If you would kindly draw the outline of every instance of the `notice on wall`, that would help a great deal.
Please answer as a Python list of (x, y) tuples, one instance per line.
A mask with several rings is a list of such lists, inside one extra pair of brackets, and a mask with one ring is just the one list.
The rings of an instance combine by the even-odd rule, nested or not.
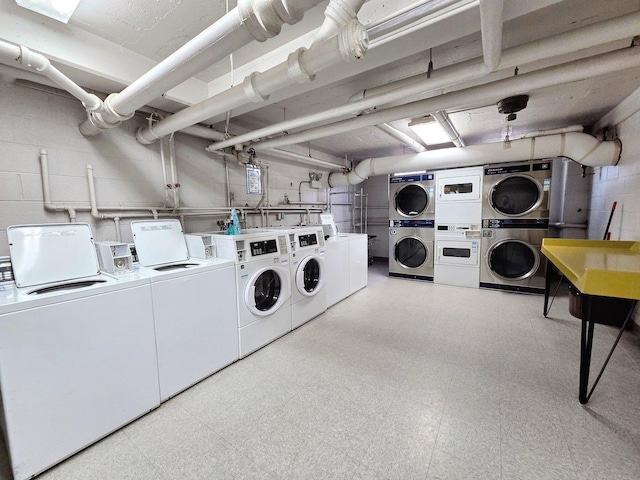
[(254, 165), (246, 164), (246, 180), (247, 194), (262, 195), (261, 170), (258, 166)]

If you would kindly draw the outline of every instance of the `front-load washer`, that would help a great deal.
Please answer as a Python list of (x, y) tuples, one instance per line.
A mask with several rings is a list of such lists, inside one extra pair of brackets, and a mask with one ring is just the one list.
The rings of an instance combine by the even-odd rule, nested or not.
[(389, 276), (426, 280), (433, 281), (434, 257), (434, 220), (390, 220), (389, 237)]
[(433, 220), (435, 211), (435, 173), (422, 173), (424, 174), (402, 175), (389, 175), (389, 220)]
[(264, 230), (233, 235), (217, 232), (214, 239), (218, 256), (235, 261), (235, 282), (237, 289), (237, 301), (239, 345), (239, 354), (242, 358), (287, 333), (291, 330), (291, 277), (287, 236), (284, 232)]
[(282, 231), (286, 234), (289, 241), (290, 253), (291, 297), (292, 330), (321, 314), (327, 309), (327, 302), (325, 286), (326, 278), (325, 244), (322, 226), (297, 227), (287, 228)]
[(530, 293), (544, 293), (546, 264), (542, 259), (540, 250), (543, 238), (548, 237), (549, 233), (544, 221), (535, 219), (521, 220), (517, 223), (507, 220), (500, 222), (494, 220), (490, 225), (486, 220), (482, 226), (492, 228), (482, 228), (481, 250), (480, 287)]
[(161, 400), (164, 401), (235, 361), (239, 358), (238, 344), (236, 294), (234, 263), (226, 259), (214, 258), (199, 260), (189, 258), (182, 229), (179, 220), (132, 221), (131, 227), (139, 263), (139, 273), (150, 277), (152, 290)]
[(5, 437), (14, 478), (20, 480), (31, 478), (158, 406), (160, 402), (150, 279), (138, 277), (126, 280), (98, 272), (98, 262), (90, 227), (85, 224), (66, 224), (28, 225), (9, 227), (7, 231), (15, 284), (4, 284), (0, 290), (0, 423)]
[(552, 160), (535, 160), (537, 161), (518, 162), (484, 166), (482, 219), (506, 219), (510, 218), (529, 219), (549, 218), (549, 198), (552, 164)]

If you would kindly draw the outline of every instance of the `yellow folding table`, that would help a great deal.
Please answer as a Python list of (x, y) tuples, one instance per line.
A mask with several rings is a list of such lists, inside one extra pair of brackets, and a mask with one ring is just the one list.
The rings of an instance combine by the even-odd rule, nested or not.
[[(541, 251), (546, 257), (575, 287), (582, 296), (581, 315), (582, 320), (579, 399), (581, 404), (587, 403), (606, 367), (632, 315), (636, 304), (640, 297), (640, 242), (561, 239), (545, 238), (542, 243)], [(592, 388), (588, 391), (589, 376), (594, 327), (596, 319), (592, 318), (592, 306), (594, 297), (610, 297), (631, 300), (629, 311), (612, 348)], [(544, 312), (545, 318), (548, 313), (550, 291), (552, 282), (551, 268), (548, 264), (545, 289)]]

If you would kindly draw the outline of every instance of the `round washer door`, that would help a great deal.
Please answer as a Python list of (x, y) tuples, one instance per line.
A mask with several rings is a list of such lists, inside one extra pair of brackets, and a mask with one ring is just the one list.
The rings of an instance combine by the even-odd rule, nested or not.
[(538, 269), (540, 264), (540, 259), (538, 251), (535, 247), (523, 241), (515, 239), (504, 239), (493, 244), (489, 249), (487, 253), (487, 260), (488, 266), (492, 273), (500, 278), (513, 281), (524, 280), (534, 275)]
[(415, 217), (420, 215), (427, 210), (430, 201), (428, 192), (421, 184), (413, 183), (409, 183), (397, 190), (394, 199), (395, 210), (401, 215), (408, 217)]
[(417, 237), (405, 237), (395, 243), (394, 250), (394, 259), (402, 268), (412, 269), (421, 267), (427, 261), (430, 252), (428, 250), (426, 245)]
[(324, 287), (325, 263), (321, 257), (315, 255), (311, 255), (304, 258), (300, 263), (297, 268), (295, 281), (297, 290), (303, 295), (309, 297), (314, 296)]
[(525, 215), (533, 211), (540, 206), (544, 197), (544, 191), (540, 183), (531, 177), (524, 175), (511, 175), (500, 180), (493, 185), (489, 193), (489, 202), (491, 206), (497, 213), (515, 217)]
[(250, 311), (255, 315), (262, 316), (267, 316), (278, 310), (290, 297), (290, 283), (288, 271), (282, 268), (269, 266), (262, 268), (253, 274), (247, 285), (245, 292), (245, 304)]

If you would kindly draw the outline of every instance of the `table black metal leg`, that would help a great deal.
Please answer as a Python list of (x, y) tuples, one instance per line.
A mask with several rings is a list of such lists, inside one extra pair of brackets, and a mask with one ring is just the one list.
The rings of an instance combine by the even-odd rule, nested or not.
[(550, 306), (549, 305), (549, 300), (552, 281), (552, 275), (553, 267), (550, 261), (547, 258), (546, 263), (545, 286), (544, 300), (543, 315), (546, 317), (549, 311)]
[(582, 301), (581, 315), (582, 319), (581, 340), (580, 369), (579, 400), (582, 405), (588, 403), (588, 388), (590, 365), (593, 341), (594, 323), (591, 318), (591, 307), (592, 299), (591, 295), (586, 295), (582, 294)]

